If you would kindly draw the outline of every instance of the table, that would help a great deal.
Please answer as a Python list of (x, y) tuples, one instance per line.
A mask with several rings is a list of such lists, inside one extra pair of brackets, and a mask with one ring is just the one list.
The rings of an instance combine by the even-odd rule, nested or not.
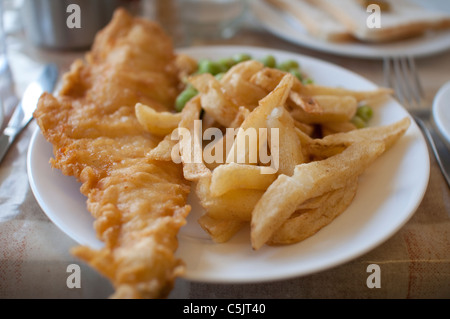
[[(302, 277), (260, 284), (215, 284), (195, 283), (179, 278), (169, 298), (262, 298), (285, 299), (302, 298), (450, 298), (450, 191), (441, 174), (434, 158), (430, 155), (431, 167), (429, 184), (422, 202), (413, 216), (398, 232), (382, 244), (359, 258), (325, 271)], [(36, 201), (28, 183), (26, 163), (27, 149), (31, 136), (37, 126), (34, 120), (19, 137), (0, 167), (0, 298), (106, 298), (113, 292), (110, 284), (96, 272), (72, 256), (69, 251), (76, 243), (61, 231), (49, 220)], [(249, 20), (232, 39), (209, 41), (197, 41), (190, 45), (217, 44), (252, 45), (291, 51), (325, 60), (340, 65), (361, 75), (380, 85), (383, 84), (382, 61), (342, 57), (314, 51), (285, 41), (267, 32), (249, 15)], [(17, 95), (20, 96), (29, 80), (36, 75), (42, 62), (55, 62), (63, 73), (73, 60), (82, 56), (84, 52), (61, 52), (44, 50), (32, 46), (19, 33), (8, 41), (12, 70), (16, 86)], [(417, 66), (423, 78), (427, 101), (431, 105), (434, 96), (440, 87), (450, 79), (450, 52), (445, 52), (431, 57), (418, 59)], [(372, 264), (380, 265), (381, 275), (381, 288), (368, 288), (366, 281), (369, 275), (368, 266)], [(166, 13), (155, 15), (177, 42), (178, 35), (167, 8), (158, 8)], [(82, 276), (81, 287), (69, 289), (66, 283), (71, 272), (71, 264), (79, 265)], [(181, 40), (175, 46), (184, 46)], [(155, 18), (154, 10), (150, 18)]]

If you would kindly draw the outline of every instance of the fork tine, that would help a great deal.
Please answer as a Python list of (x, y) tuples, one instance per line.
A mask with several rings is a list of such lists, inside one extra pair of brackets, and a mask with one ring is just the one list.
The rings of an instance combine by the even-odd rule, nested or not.
[(418, 103), (417, 102), (417, 97), (415, 93), (416, 91), (414, 87), (412, 85), (411, 80), (414, 76), (411, 71), (407, 58), (403, 57), (399, 58), (398, 59), (399, 71), (398, 69), (399, 75), (403, 78), (401, 79), (403, 86), (403, 91), (410, 106), (413, 106), (414, 102)]
[(414, 59), (411, 57), (406, 57), (402, 59), (403, 66), (403, 70), (405, 74), (405, 83), (407, 84), (411, 99), (409, 100), (415, 103), (414, 107), (421, 107), (422, 103), (422, 96), (421, 91), (422, 93), (421, 86), (419, 76), (417, 70), (415, 66)]
[(413, 57), (409, 56), (407, 60), (409, 68), (410, 69), (413, 76), (415, 87), (414, 93), (416, 96), (417, 101), (421, 101), (424, 97), (424, 92), (418, 71), (416, 67), (415, 61)]
[(394, 89), (397, 99), (406, 107), (418, 107), (422, 106), (423, 90), (413, 57), (409, 56), (405, 57), (385, 57), (383, 61), (384, 78), (385, 84)]
[(391, 67), (391, 62), (389, 57), (384, 57), (383, 60), (383, 69), (384, 81), (384, 85), (387, 87), (393, 88), (392, 76)]
[(383, 60), (384, 85), (391, 88), (395, 91), (395, 95), (402, 104), (404, 99), (401, 88), (398, 83), (402, 83), (401, 78), (400, 80), (397, 76), (398, 72), (397, 73), (396, 68), (398, 69), (398, 66), (396, 67), (396, 63), (395, 58), (391, 57), (385, 57)]
[(407, 100), (408, 95), (407, 88), (405, 84), (405, 78), (403, 73), (400, 59), (397, 57), (393, 57), (395, 58), (392, 58), (393, 69), (394, 79), (395, 79), (394, 84), (394, 89), (398, 98), (402, 104), (407, 104), (405, 103), (410, 102), (408, 98)]

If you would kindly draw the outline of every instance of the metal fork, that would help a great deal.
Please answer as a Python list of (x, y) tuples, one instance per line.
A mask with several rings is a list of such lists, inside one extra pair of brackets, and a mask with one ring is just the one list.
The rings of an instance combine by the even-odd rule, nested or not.
[(450, 150), (439, 135), (433, 123), (431, 108), (424, 103), (424, 92), (416, 66), (413, 57), (406, 56), (404, 57), (385, 57), (383, 63), (385, 85), (393, 89), (398, 100), (408, 111), (423, 132), (435, 157), (448, 186), (450, 187)]

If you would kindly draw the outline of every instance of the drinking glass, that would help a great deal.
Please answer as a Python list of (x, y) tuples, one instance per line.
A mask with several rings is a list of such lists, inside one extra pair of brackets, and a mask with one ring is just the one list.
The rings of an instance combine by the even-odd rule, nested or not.
[(177, 2), (180, 19), (186, 37), (190, 39), (198, 38), (205, 39), (221, 39), (233, 37), (241, 26), (247, 6), (247, 0), (178, 0)]

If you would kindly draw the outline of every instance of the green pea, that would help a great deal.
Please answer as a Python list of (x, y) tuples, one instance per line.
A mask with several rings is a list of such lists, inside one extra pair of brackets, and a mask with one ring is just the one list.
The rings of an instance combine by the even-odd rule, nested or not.
[(293, 74), (295, 76), (301, 81), (303, 81), (303, 76), (301, 72), (299, 71), (301, 70), (296, 69), (293, 69), (289, 70), (289, 73)]
[(363, 106), (358, 107), (356, 114), (358, 116), (366, 122), (366, 123), (372, 118), (373, 114), (373, 110), (370, 106), (366, 105), (361, 105)]
[(223, 77), (225, 74), (225, 72), (223, 72), (216, 74), (215, 77), (219, 82)]
[(352, 118), (351, 122), (359, 129), (366, 127), (366, 123), (362, 118), (357, 115), (356, 115)]
[(236, 62), (236, 61), (231, 58), (223, 58), (218, 60), (219, 65), (221, 65), (223, 69), (223, 71), (227, 71), (228, 70), (237, 63)]
[(314, 80), (313, 80), (310, 78), (305, 78), (307, 79), (303, 79), (302, 83), (305, 85), (312, 84), (314, 84)]
[(223, 68), (223, 66), (216, 62), (209, 60), (206, 59), (204, 60), (199, 61), (198, 66), (198, 73), (209, 73), (213, 75), (215, 75), (224, 71)]
[(242, 62), (247, 61), (252, 59), (252, 58), (249, 54), (243, 53), (239, 53), (241, 54), (236, 54), (232, 56), (232, 58), (235, 62), (236, 64)]
[(175, 110), (179, 112), (181, 112), (188, 101), (192, 98), (198, 94), (198, 92), (195, 88), (191, 87), (188, 87), (180, 93), (176, 99), (175, 104)]
[(290, 70), (295, 69), (299, 69), (300, 67), (299, 63), (297, 61), (293, 60), (288, 60), (284, 61), (278, 65), (277, 64), (277, 68), (283, 71), (289, 72)]
[(265, 66), (271, 68), (275, 68), (276, 66), (276, 60), (274, 56), (272, 55), (267, 55), (261, 59), (261, 61), (264, 65)]

